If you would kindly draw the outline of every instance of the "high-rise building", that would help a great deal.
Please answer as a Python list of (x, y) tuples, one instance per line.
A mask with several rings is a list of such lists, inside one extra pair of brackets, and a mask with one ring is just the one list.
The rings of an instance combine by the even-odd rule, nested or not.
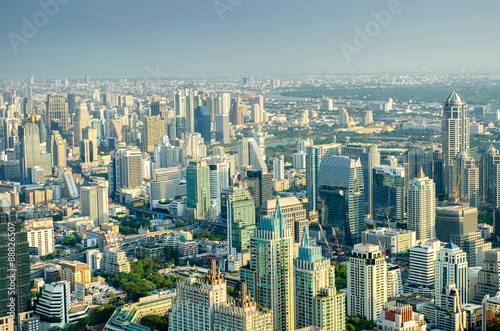
[(251, 238), (251, 258), (249, 266), (240, 269), (241, 280), (247, 284), (251, 295), (262, 307), (273, 310), (273, 329), (288, 330), (293, 330), (295, 326), (293, 263), (293, 239), (291, 231), (287, 228), (286, 221), (281, 212), (278, 200), (274, 217), (262, 217), (259, 225)]
[(50, 254), (54, 252), (54, 230), (52, 218), (42, 218), (44, 219), (30, 220), (24, 222), (24, 229), (27, 233), (29, 245), (30, 249), (31, 247), (35, 251), (37, 256), (44, 256)]
[(434, 180), (436, 189), (436, 195), (440, 197), (445, 197), (446, 193), (445, 191), (444, 178), (444, 163), (442, 149), (433, 149), (432, 158), (432, 179)]
[(89, 216), (96, 226), (108, 223), (109, 221), (108, 214), (109, 216), (108, 199), (108, 188), (100, 186), (90, 186), (86, 187), (82, 187), (80, 196), (81, 202), (81, 216)]
[(331, 99), (323, 99), (322, 102), (322, 106), (321, 110), (325, 111), (329, 111), (333, 110), (333, 100)]
[(299, 152), (305, 149), (306, 155), (306, 195), (310, 203), (310, 210), (315, 212), (318, 208), (318, 185), (320, 164), (323, 156), (332, 155), (341, 155), (341, 144), (337, 144), (319, 145), (315, 146), (306, 142), (301, 143), (299, 140), (298, 145), (297, 144)]
[(454, 189), (452, 171), (453, 162), (456, 156), (463, 150), (469, 153), (470, 143), (469, 120), (467, 113), (467, 106), (465, 102), (455, 89), (453, 91), (446, 101), (443, 106), (442, 134), (443, 140), (443, 150), (445, 186), (445, 192), (448, 192)]
[(61, 321), (61, 325), (65, 325), (70, 323), (69, 314), (72, 306), (71, 293), (71, 286), (69, 281), (60, 281), (49, 284), (45, 284), (43, 288), (42, 294), (36, 305), (35, 313), (49, 317), (59, 317)]
[(254, 201), (247, 187), (246, 183), (238, 183), (228, 189), (228, 194), (226, 195), (227, 215), (228, 251), (232, 255), (238, 260), (242, 262), (242, 265), (247, 265), (247, 261), (249, 261), (251, 256), (250, 245), (250, 239), (254, 232), (255, 226), (255, 206)]
[(367, 110), (369, 111), (366, 111), (363, 119), (363, 126), (368, 126), (372, 123), (374, 122), (373, 117), (373, 112), (371, 110)]
[(284, 168), (284, 157), (283, 155), (279, 155), (278, 158), (273, 159), (273, 178), (278, 180), (282, 180), (285, 179)]
[(477, 208), (473, 208), (466, 206), (448, 206), (444, 207), (436, 207), (436, 235), (437, 239), (443, 242), (450, 242), (451, 236), (454, 235), (461, 235), (477, 231), (477, 221), (478, 213)]
[(496, 208), (500, 208), (500, 152), (491, 144), (489, 148), (481, 155), (479, 185), (480, 207)]
[(231, 105), (231, 108), (229, 113), (230, 117), (230, 122), (235, 126), (243, 126), (244, 124), (244, 106), (241, 100), (241, 97), (237, 96), (236, 98)]
[(244, 138), (238, 141), (237, 151), (238, 153), (238, 166), (240, 169), (245, 166), (252, 166), (252, 169), (258, 171), (262, 171), (263, 173), (267, 173), (267, 166), (263, 157), (261, 153), (261, 150), (254, 138)]
[(210, 195), (211, 201), (216, 201), (217, 205), (217, 211), (219, 215), (221, 210), (221, 205), (222, 191), (229, 188), (230, 170), (230, 164), (227, 162), (217, 162), (217, 163), (209, 165), (210, 171)]
[(37, 125), (33, 123), (28, 123), (20, 127), (20, 133), (19, 133), (21, 144), (21, 154), (20, 163), (21, 183), (24, 184), (29, 184), (33, 183), (30, 169), (36, 166), (41, 166), (41, 153), (40, 144), (39, 129)]
[(187, 208), (191, 209), (193, 217), (202, 219), (205, 218), (210, 206), (210, 170), (205, 160), (196, 162), (190, 162), (186, 169), (186, 179), (187, 201)]
[(363, 230), (364, 218), (364, 186), (362, 165), (360, 159), (353, 159), (343, 156), (327, 156), (322, 159), (318, 177), (318, 192), (321, 199), (321, 221), (324, 228), (334, 228), (339, 240), (345, 240), (348, 245), (353, 245), (361, 242), (361, 234)]
[(121, 148), (117, 150), (112, 163), (111, 163), (110, 182), (110, 189), (112, 192), (116, 189), (125, 187), (132, 188), (141, 186), (144, 175), (142, 158), (142, 154), (140, 150), (136, 148)]
[(164, 135), (165, 125), (163, 120), (159, 114), (155, 116), (146, 116), (142, 133), (142, 145), (144, 149), (149, 152), (153, 151), (155, 145), (159, 144), (159, 138)]
[(500, 290), (500, 249), (496, 248), (485, 253), (485, 257), (483, 261), (482, 268), (479, 270), (478, 275), (477, 283), (475, 286), (475, 298), (470, 298), (472, 302), (480, 303), (486, 295), (495, 296)]
[(453, 189), (450, 193), (450, 198), (469, 202), (470, 206), (476, 207), (478, 206), (479, 184), (479, 170), (475, 163), (474, 159), (469, 154), (467, 151), (463, 150), (454, 158), (451, 170), (451, 181)]
[(434, 240), (429, 240), (423, 244), (416, 246), (410, 248), (410, 271), (408, 280), (404, 290), (407, 292), (414, 292), (431, 294), (434, 288), (435, 266), (435, 262), (437, 258), (437, 254), (441, 247), (441, 242)]
[(407, 189), (407, 214), (408, 230), (416, 232), (416, 236), (417, 242), (423, 242), (430, 239), (435, 239), (436, 235), (435, 236), (436, 201), (435, 186), (433, 180), (426, 177), (422, 170), (417, 177), (409, 181)]
[(230, 143), (231, 138), (230, 135), (230, 127), (229, 114), (215, 114), (215, 127), (216, 141), (220, 142), (224, 144)]
[(365, 214), (373, 215), (372, 208), (372, 199), (373, 167), (380, 165), (380, 153), (377, 145), (371, 144), (347, 144), (342, 146), (341, 153), (342, 156), (347, 156), (354, 159), (360, 158), (363, 171), (363, 176), (365, 192), (364, 194), (365, 208)]
[(91, 126), (91, 120), (86, 104), (82, 103), (78, 108), (73, 118), (73, 129), (74, 133), (73, 138), (74, 143), (72, 144), (77, 147), (83, 139), (82, 134), (82, 130)]
[(437, 258), (435, 264), (435, 305), (440, 306), (444, 304), (443, 300), (447, 299), (441, 295), (442, 289), (449, 285), (453, 284), (460, 290), (461, 298), (461, 304), (466, 304), (468, 301), (468, 266), (466, 253), (462, 251), (459, 247), (452, 243), (447, 243), (437, 254)]
[[(11, 206), (9, 202), (0, 198), (0, 253), (1, 271), (4, 276), (0, 278), (0, 318), (10, 316), (11, 310), (16, 317), (21, 313), (29, 311), (31, 307), (31, 291), (30, 264), (29, 245), (27, 235), (23, 230), (23, 222), (11, 217)], [(16, 318), (14, 323), (19, 326), (19, 320)], [(14, 250), (12, 250), (12, 243), (14, 243)]]
[(47, 96), (46, 107), (46, 120), (49, 131), (56, 130), (64, 134), (68, 133), (69, 127), (69, 120), (68, 103), (65, 95), (59, 95), (53, 94)]
[(407, 150), (403, 153), (402, 160), (405, 172), (405, 189), (407, 186), (408, 182), (418, 176), (421, 169), (426, 174), (430, 177), (432, 173), (432, 164), (429, 160), (427, 155), (422, 149), (417, 147), (414, 147)]
[(207, 107), (203, 106), (199, 106), (194, 109), (194, 132), (200, 133), (206, 145), (211, 145), (211, 122), (210, 113)]
[(52, 160), (52, 165), (55, 167), (66, 167), (67, 165), (66, 141), (66, 139), (63, 139), (59, 132), (55, 130), (51, 133), (47, 142), (47, 152), (51, 154)]
[(405, 213), (405, 169), (401, 167), (379, 166), (373, 168), (373, 217), (384, 218), (388, 217), (394, 220), (400, 220), (404, 219)]
[(339, 127), (346, 128), (350, 127), (351, 125), (351, 120), (348, 112), (347, 109), (343, 108), (340, 108), (339, 111)]
[[(81, 162), (85, 163), (94, 162), (98, 161), (98, 145), (99, 143), (98, 138), (97, 129), (91, 127), (87, 127), (82, 130), (82, 136), (83, 140), (81, 141), (80, 148)], [(83, 147), (83, 152), (82, 150)]]
[(462, 291), (453, 283), (448, 282), (448, 284), (435, 293), (439, 298), (435, 298), (434, 305), (430, 304), (427, 304), (422, 307), (422, 311), (429, 323), (439, 330), (450, 331), (466, 331), (467, 321), (466, 311), (462, 307)]
[(475, 231), (464, 234), (458, 235), (454, 235), (450, 236), (450, 241), (456, 245), (461, 249), (467, 254), (467, 261), (469, 267), (481, 267), (486, 252), (492, 249), (492, 242), (487, 242), (481, 237), (481, 233), (479, 231)]
[(258, 209), (263, 205), (263, 203), (271, 199), (273, 194), (272, 191), (272, 175), (261, 171), (248, 171), (246, 176), (244, 180), (247, 184), (250, 192), (254, 200), (255, 208)]
[(67, 281), (71, 284), (71, 288), (74, 289), (76, 283), (91, 283), (91, 273), (90, 268), (88, 264), (77, 261), (66, 261), (61, 264), (61, 279)]
[(363, 244), (356, 244), (354, 248), (347, 264), (347, 315), (352, 317), (359, 316), (374, 321), (378, 320), (387, 300), (387, 263), (379, 247), (375, 245)]
[(341, 292), (337, 292), (335, 285), (335, 266), (330, 264), (330, 260), (322, 257), (321, 247), (310, 245), (307, 227), (304, 227), (302, 240), (299, 249), (298, 257), (294, 261), (295, 306), (295, 328), (300, 329), (313, 326), (326, 330), (338, 331), (345, 330), (345, 293)]
[(500, 312), (500, 293), (496, 293), (495, 295), (486, 295), (482, 301), (482, 331), (497, 330), (500, 326), (500, 320), (498, 319), (498, 315)]
[[(287, 228), (290, 229), (294, 238), (294, 242), (300, 243), (302, 239), (304, 226), (308, 226), (307, 212), (302, 201), (295, 197), (287, 197), (285, 198), (279, 198), (279, 202), (282, 215), (286, 218), (287, 224)], [(261, 216), (273, 217), (276, 210), (276, 200), (272, 199), (269, 199), (262, 204), (259, 211), (259, 215)]]
[(253, 117), (255, 123), (260, 123), (264, 121), (264, 98), (262, 95), (258, 95), (255, 99), (255, 104), (259, 106), (258, 109), (258, 110)]

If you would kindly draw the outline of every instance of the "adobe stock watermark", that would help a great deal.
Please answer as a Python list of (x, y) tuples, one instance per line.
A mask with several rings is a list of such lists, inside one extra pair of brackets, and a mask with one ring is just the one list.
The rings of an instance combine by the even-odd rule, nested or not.
[(373, 20), (368, 21), (362, 29), (357, 26), (354, 29), (355, 34), (352, 43), (344, 42), (344, 41), (339, 44), (341, 50), (347, 62), (350, 63), (354, 54), (360, 54), (362, 50), (369, 46), (373, 38), (379, 36), (383, 29), (387, 27), (391, 22), (394, 15), (398, 15), (404, 10), (400, 0), (388, 0), (387, 9), (383, 9), (378, 11), (370, 10), (370, 15), (372, 16)]
[(213, 3), (214, 8), (216, 12), (219, 17), (220, 21), (224, 21), (224, 16), (227, 12), (231, 12), (237, 7), (243, 3), (243, 0), (214, 0)]
[(155, 69), (148, 65), (145, 69), (148, 73), (148, 77), (154, 80), (162, 80), (167, 79), (172, 77), (172, 75), (166, 72), (164, 72), (160, 69), (160, 65), (158, 64), (157, 63)]
[(38, 4), (41, 9), (33, 14), (34, 15), (30, 19), (25, 16), (21, 18), (23, 24), (20, 30), (20, 34), (10, 31), (7, 36), (16, 55), (20, 50), (20, 46), (24, 44), (28, 44), (31, 39), (35, 38), (41, 28), (46, 26), (51, 18), (55, 17), (59, 12), (60, 6), (68, 4), (71, 0), (39, 0)]

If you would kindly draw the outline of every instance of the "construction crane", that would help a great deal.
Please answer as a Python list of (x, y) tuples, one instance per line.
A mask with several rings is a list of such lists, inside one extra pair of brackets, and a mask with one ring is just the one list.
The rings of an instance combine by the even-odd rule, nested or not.
[(455, 187), (454, 186), (454, 190), (451, 190), (449, 191), (453, 193), (453, 198), (456, 203), (457, 199), (458, 193), (458, 188), (460, 184), (464, 169), (462, 167), (461, 173), (459, 177), (458, 181)]
[(389, 230), (391, 228), (390, 224), (390, 220), (388, 215), (388, 211), (386, 209), (386, 217)]
[(375, 232), (377, 240), (381, 250), (382, 250), (382, 252), (385, 258), (386, 254), (386, 249), (384, 249), (382, 245), (379, 237), (378, 234), (375, 223), (373, 219), (373, 216), (371, 219), (373, 227), (374, 227)]
[(322, 235), (328, 248), (329, 254), (330, 252), (330, 258), (333, 254), (333, 252), (331, 246), (329, 244), (325, 234), (321, 225), (319, 221), (318, 221), (317, 225), (318, 224)]
[(339, 243), (334, 227), (332, 227), (332, 231), (334, 235), (335, 240), (338, 248), (339, 254), (340, 255), (344, 254), (343, 253), (342, 251), (342, 247)]

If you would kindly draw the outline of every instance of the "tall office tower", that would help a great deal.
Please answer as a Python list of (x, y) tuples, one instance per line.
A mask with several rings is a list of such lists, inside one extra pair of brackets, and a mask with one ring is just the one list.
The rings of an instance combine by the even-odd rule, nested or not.
[(431, 179), (432, 169), (432, 164), (433, 163), (429, 162), (427, 154), (421, 149), (417, 147), (414, 147), (407, 150), (403, 153), (402, 161), (405, 171), (405, 189), (407, 186), (408, 182), (416, 177), (419, 173), (421, 168)]
[(244, 138), (238, 141), (237, 151), (238, 153), (238, 166), (240, 169), (246, 166), (252, 166), (252, 169), (258, 171), (262, 171), (263, 173), (267, 173), (267, 166), (262, 156), (260, 148), (254, 138)]
[(329, 111), (333, 110), (333, 100), (331, 99), (323, 99), (322, 102), (322, 106), (321, 110), (325, 111)]
[(230, 165), (226, 162), (220, 162), (209, 165), (210, 171), (210, 195), (211, 201), (217, 201), (217, 211), (219, 215), (221, 211), (221, 205), (222, 191), (229, 188), (230, 170)]
[(467, 327), (467, 317), (468, 313), (462, 307), (463, 297), (462, 290), (458, 288), (455, 283), (447, 282), (449, 283), (435, 293), (440, 298), (435, 298), (434, 305), (430, 304), (425, 305), (422, 307), (422, 311), (429, 323), (435, 327), (433, 329), (448, 331), (465, 331)]
[(322, 257), (321, 246), (310, 246), (307, 226), (303, 230), (303, 235), (299, 249), (298, 257), (294, 261), (295, 306), (295, 328), (300, 329), (313, 326), (327, 330), (337, 331), (345, 330), (345, 293), (338, 291), (335, 286), (335, 266), (330, 265), (330, 260)]
[(182, 196), (186, 195), (186, 187), (185, 183), (181, 183), (181, 174), (179, 168), (174, 166), (174, 167), (163, 168), (153, 169), (153, 181), (149, 182), (150, 192), (151, 208), (155, 208), (152, 206), (160, 201), (160, 200), (173, 199), (177, 196)]
[(175, 124), (175, 129), (176, 137), (180, 139), (183, 139), (186, 132), (186, 118), (184, 117), (179, 117), (181, 116), (177, 117), (176, 116), (175, 121), (170, 122), (173, 124)]
[(364, 218), (364, 192), (363, 173), (360, 159), (353, 159), (343, 156), (327, 156), (322, 159), (318, 177), (318, 194), (321, 200), (321, 222), (324, 228), (334, 228), (339, 240), (345, 240), (348, 245), (354, 245), (361, 242), (361, 234), (363, 230)]
[(467, 107), (465, 102), (455, 89), (453, 91), (443, 106), (442, 134), (443, 140), (442, 144), (443, 148), (445, 191), (447, 193), (454, 189), (452, 179), (452, 168), (455, 157), (463, 150), (469, 153), (470, 144), (469, 121), (467, 114)]
[(230, 135), (230, 129), (229, 114), (216, 114), (215, 117), (215, 127), (216, 141), (225, 144), (230, 143), (231, 138)]
[(444, 163), (442, 149), (433, 149), (432, 156), (433, 157), (432, 162), (432, 179), (434, 180), (436, 189), (436, 195), (440, 197), (445, 197), (447, 193), (445, 192), (444, 177)]
[(82, 138), (85, 140), (89, 141), (90, 145), (90, 149), (92, 156), (91, 160), (93, 161), (97, 161), (98, 159), (98, 147), (99, 143), (97, 129), (91, 127), (87, 127), (82, 130)]
[(356, 244), (347, 263), (347, 315), (352, 317), (359, 316), (372, 321), (378, 320), (387, 300), (387, 263), (379, 247), (375, 245), (363, 244)]
[(47, 96), (46, 107), (46, 117), (47, 127), (49, 128), (49, 132), (52, 130), (57, 130), (64, 134), (67, 134), (69, 129), (69, 121), (68, 104), (65, 95), (59, 95), (53, 94)]
[(255, 204), (255, 208), (258, 209), (268, 200), (272, 199), (272, 175), (264, 173), (261, 171), (248, 171), (246, 176), (244, 180), (247, 184), (250, 192), (254, 200)]
[(244, 106), (241, 100), (241, 97), (237, 96), (233, 103), (231, 104), (230, 115), (230, 122), (235, 126), (243, 126), (244, 124)]
[[(304, 207), (304, 202), (295, 197), (287, 197), (285, 198), (279, 198), (280, 208), (282, 215), (286, 218), (287, 224), (287, 228), (290, 229), (294, 238), (294, 242), (299, 243), (302, 241), (304, 227), (308, 225), (307, 211)], [(260, 208), (259, 213), (260, 217), (266, 216), (269, 217), (273, 217), (276, 210), (276, 200), (270, 199), (265, 201)]]
[(477, 231), (478, 216), (478, 212), (477, 208), (473, 208), (466, 206), (460, 205), (456, 206), (436, 207), (436, 236), (438, 240), (445, 242), (450, 242), (452, 235), (461, 235)]
[(74, 144), (74, 146), (79, 146), (81, 140), (82, 141), (83, 140), (82, 135), (82, 130), (85, 128), (90, 127), (91, 123), (90, 121), (91, 119), (88, 111), (86, 105), (82, 103), (78, 108), (73, 118)]
[(363, 171), (364, 184), (365, 192), (364, 198), (365, 202), (365, 214), (373, 215), (372, 208), (372, 199), (373, 167), (380, 165), (380, 153), (377, 145), (371, 144), (347, 144), (342, 147), (342, 151), (341, 155), (350, 157), (355, 159), (360, 158)]
[(36, 248), (37, 250), (35, 254), (40, 257), (54, 252), (54, 231), (53, 222), (52, 218), (41, 218), (43, 219), (30, 220), (24, 222), (24, 230), (27, 234), (28, 238), (29, 247)]
[(231, 101), (231, 97), (229, 93), (226, 93), (222, 94), (222, 102), (220, 112), (222, 114), (228, 114), (230, 113)]
[(227, 218), (228, 248), (229, 254), (233, 255), (236, 259), (242, 262), (242, 265), (247, 265), (247, 262), (251, 259), (250, 239), (254, 232), (255, 226), (255, 208), (254, 201), (247, 187), (246, 183), (237, 183), (233, 186), (229, 187), (227, 196), (226, 194)]
[(121, 148), (116, 151), (112, 164), (112, 177), (110, 185), (110, 188), (116, 189), (125, 187), (132, 188), (141, 186), (144, 175), (142, 158), (142, 154), (140, 150), (136, 148)]
[(410, 271), (408, 280), (405, 286), (405, 293), (410, 292), (417, 292), (423, 294), (431, 294), (431, 290), (434, 290), (435, 276), (435, 262), (437, 258), (437, 254), (441, 247), (441, 242), (436, 240), (430, 240), (421, 245), (410, 247)]
[(451, 180), (453, 187), (453, 191), (455, 190), (458, 192), (450, 192), (450, 198), (462, 201), (468, 201), (471, 206), (476, 207), (479, 205), (477, 203), (479, 191), (479, 170), (475, 163), (474, 159), (464, 149), (454, 158), (451, 170), (452, 179)]
[(315, 146), (307, 143), (301, 143), (299, 140), (298, 144), (298, 148), (305, 148), (306, 153), (306, 195), (309, 201), (311, 211), (317, 211), (318, 195), (318, 187), (319, 171), (322, 158), (327, 155), (341, 155), (341, 144), (337, 144), (319, 145)]
[(194, 132), (200, 133), (203, 138), (206, 146), (211, 144), (211, 124), (210, 113), (207, 107), (203, 106), (199, 106), (194, 109)]
[(28, 123), (20, 127), (20, 131), (19, 135), (21, 143), (21, 151), (20, 166), (21, 180), (22, 184), (31, 184), (32, 182), (31, 173), (30, 169), (36, 166), (40, 166), (41, 162), (41, 154), (39, 136), (39, 129), (37, 125), (33, 123)]
[(91, 127), (96, 130), (98, 140), (99, 139), (100, 139), (103, 133), (103, 128), (107, 128), (106, 127), (101, 121), (102, 120), (96, 119), (92, 119), (91, 122)]
[(475, 298), (470, 298), (472, 302), (480, 303), (486, 295), (495, 296), (500, 290), (500, 249), (497, 248), (486, 252), (482, 265), (482, 267), (479, 271), (478, 276), (477, 283), (475, 287)]
[(450, 241), (456, 245), (466, 253), (467, 257), (467, 262), (469, 267), (480, 267), (484, 259), (485, 252), (492, 249), (492, 242), (486, 242), (485, 239), (481, 238), (481, 234), (479, 231), (475, 231), (464, 234), (458, 235), (452, 235)]
[[(3, 275), (0, 280), (0, 318), (9, 316), (11, 311), (14, 313), (16, 323), (19, 327), (19, 322), (18, 317), (20, 313), (27, 312), (31, 306), (31, 291), (30, 264), (29, 245), (27, 237), (27, 233), (23, 231), (23, 222), (11, 217), (11, 204), (6, 200), (0, 198), (0, 253), (1, 271)], [(12, 243), (14, 243), (14, 251), (12, 251)], [(16, 253), (12, 260), (12, 252)]]
[(460, 290), (461, 298), (461, 304), (466, 304), (468, 301), (468, 266), (466, 253), (462, 251), (459, 247), (452, 243), (447, 243), (437, 254), (437, 258), (435, 264), (435, 305), (440, 306), (444, 304), (443, 300), (447, 300), (441, 294), (443, 288), (449, 285), (454, 284)]
[(500, 208), (500, 152), (491, 144), (487, 150), (481, 155), (480, 170), (479, 186), (480, 206), (490, 208)]
[(373, 112), (370, 110), (369, 110), (365, 112), (365, 115), (363, 119), (363, 124), (364, 126), (368, 126), (372, 123), (374, 122), (373, 117)]
[(4, 149), (14, 148), (15, 144), (19, 143), (19, 129), (22, 124), (22, 120), (18, 118), (8, 118), (4, 119), (3, 127), (4, 137), (3, 135), (4, 141), (4, 146), (3, 144)]
[(259, 226), (255, 229), (254, 234), (251, 238), (251, 256), (250, 265), (240, 269), (241, 280), (248, 284), (250, 294), (260, 306), (273, 310), (273, 329), (288, 330), (294, 330), (295, 326), (294, 315), (294, 290), (293, 267), (293, 237), (291, 231), (287, 227), (285, 218), (281, 212), (278, 200), (274, 217), (262, 217)]
[(417, 242), (423, 242), (430, 239), (435, 239), (435, 224), (436, 210), (435, 212), (436, 203), (435, 186), (433, 180), (426, 177), (422, 170), (421, 170), (417, 177), (409, 181), (407, 189), (407, 216), (408, 230), (415, 231)]
[(206, 161), (200, 161), (196, 162), (190, 162), (186, 169), (187, 208), (191, 210), (192, 216), (195, 218), (201, 219), (205, 218), (210, 206), (210, 171)]
[(278, 180), (282, 180), (285, 179), (284, 166), (284, 157), (283, 155), (279, 155), (278, 158), (273, 159), (273, 178)]
[(340, 108), (339, 111), (339, 117), (338, 124), (339, 122), (339, 127), (346, 128), (348, 128), (349, 127), (351, 122), (348, 111), (344, 108)]
[(67, 167), (66, 140), (62, 138), (58, 131), (52, 131), (47, 142), (47, 152), (51, 154), (52, 160), (52, 165), (55, 167)]
[(170, 145), (168, 137), (166, 135), (162, 137), (161, 136), (159, 145), (155, 145), (154, 150), (154, 159), (156, 163), (156, 168), (164, 168), (178, 165), (181, 161), (180, 151), (180, 147)]
[(81, 216), (89, 216), (92, 221), (94, 221), (95, 226), (100, 226), (109, 222), (108, 192), (108, 188), (99, 186), (90, 186), (86, 187), (82, 187), (80, 192), (81, 204)]
[(184, 95), (184, 91), (180, 89), (177, 89), (174, 93), (174, 107), (175, 115), (179, 117), (186, 117), (186, 96)]
[(148, 116), (158, 116), (158, 115), (163, 117), (164, 115), (167, 111), (167, 105), (165, 100), (157, 100), (159, 101), (155, 101), (151, 102), (150, 109), (150, 115)]
[(304, 127), (308, 127), (309, 125), (309, 110), (306, 110), (302, 111), (300, 119), (300, 126)]
[(156, 116), (146, 116), (145, 119), (144, 126), (142, 132), (142, 136), (141, 140), (143, 149), (148, 152), (154, 151), (154, 146), (159, 143), (159, 138), (163, 136), (165, 128), (164, 120), (158, 115)]
[(73, 93), (69, 93), (67, 94), (68, 106), (68, 110), (69, 116), (73, 116), (75, 113), (77, 108), (76, 95)]
[(196, 91), (188, 91), (187, 90), (185, 100), (186, 98), (186, 117), (185, 115), (186, 123), (186, 132), (190, 133), (195, 132), (194, 125), (195, 116), (194, 113), (194, 109), (198, 106), (195, 106), (196, 101), (196, 97), (194, 93), (196, 93)]
[(396, 220), (403, 220), (405, 213), (405, 169), (401, 167), (379, 166), (373, 168), (373, 218), (386, 218), (387, 216), (391, 219)]
[(251, 119), (255, 124), (263, 122), (260, 119), (260, 108), (259, 104), (253, 104), (251, 108)]

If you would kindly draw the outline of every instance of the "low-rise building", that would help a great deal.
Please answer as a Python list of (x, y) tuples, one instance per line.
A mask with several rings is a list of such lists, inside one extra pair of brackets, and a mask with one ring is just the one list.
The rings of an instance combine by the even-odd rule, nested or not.
[(399, 305), (395, 307), (385, 307), (381, 314), (374, 331), (384, 331), (388, 330), (395, 331), (427, 331), (427, 324), (424, 315), (419, 313), (413, 312), (411, 305)]
[(368, 229), (362, 233), (362, 243), (366, 244), (379, 245), (379, 241), (383, 251), (385, 249), (387, 254), (395, 254), (402, 253), (408, 251), (412, 247), (416, 245), (416, 233), (412, 231), (400, 229), (380, 228), (375, 229)]
[(71, 285), (71, 289), (74, 289), (76, 283), (91, 283), (91, 272), (90, 268), (88, 264), (76, 261), (66, 261), (61, 264), (61, 280), (68, 281)]

